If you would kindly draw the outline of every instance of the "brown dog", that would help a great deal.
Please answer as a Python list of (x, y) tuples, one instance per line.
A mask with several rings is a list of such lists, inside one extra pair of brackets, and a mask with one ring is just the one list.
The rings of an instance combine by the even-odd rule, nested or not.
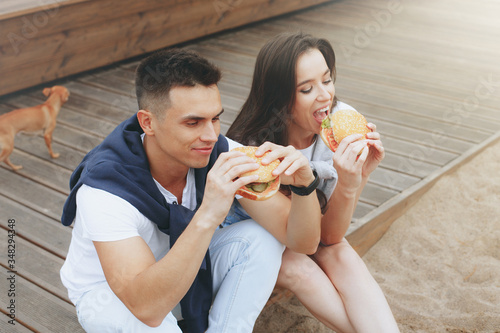
[(0, 162), (4, 162), (15, 170), (20, 170), (22, 166), (12, 164), (9, 159), (14, 147), (14, 138), (17, 133), (22, 131), (27, 132), (33, 132), (43, 130), (43, 135), (51, 157), (56, 159), (60, 155), (53, 152), (51, 144), (52, 140), (52, 134), (56, 126), (56, 118), (62, 106), (69, 99), (69, 92), (64, 86), (54, 86), (51, 88), (45, 88), (42, 93), (49, 98), (42, 104), (36, 106), (14, 110), (0, 116)]

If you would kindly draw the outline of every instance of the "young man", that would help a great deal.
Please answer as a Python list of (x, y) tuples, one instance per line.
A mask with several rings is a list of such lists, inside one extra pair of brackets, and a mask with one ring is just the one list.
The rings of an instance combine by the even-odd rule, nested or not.
[(61, 278), (76, 306), (79, 320), (86, 332), (181, 332), (177, 321), (181, 320), (187, 332), (251, 332), (255, 321), (273, 289), (279, 269), (284, 245), (302, 253), (314, 253), (319, 241), (321, 213), (314, 189), (315, 177), (306, 158), (293, 148), (266, 143), (260, 149), (261, 154), (268, 150), (269, 163), (279, 157), (282, 161), (274, 173), (279, 174), (283, 183), (305, 188), (305, 193), (293, 194), (291, 201), (280, 193), (265, 201), (260, 202), (239, 198), (240, 203), (253, 219), (224, 226), (223, 222), (233, 202), (237, 189), (256, 180), (255, 176), (239, 177), (245, 172), (256, 169), (257, 165), (244, 154), (230, 150), (238, 144), (220, 135), (219, 117), (223, 111), (217, 86), (220, 76), (219, 70), (195, 53), (175, 49), (156, 53), (142, 61), (137, 70), (136, 85), (139, 108), (138, 114), (121, 124), (97, 147), (86, 156), (71, 178), (71, 192), (63, 211), (62, 221), (65, 226), (75, 222), (67, 258), (61, 270)]

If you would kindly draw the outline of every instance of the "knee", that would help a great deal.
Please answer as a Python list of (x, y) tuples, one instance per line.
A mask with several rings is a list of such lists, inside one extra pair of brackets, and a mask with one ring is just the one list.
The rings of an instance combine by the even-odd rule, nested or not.
[(102, 284), (83, 295), (78, 302), (76, 307), (78, 319), (81, 325), (88, 331), (95, 332), (94, 327), (100, 327), (113, 326), (118, 327), (121, 321), (124, 321), (125, 307), (117, 297), (106, 284)]
[(245, 236), (254, 243), (262, 245), (267, 244), (274, 247), (279, 247), (282, 254), (284, 247), (269, 231), (268, 231), (262, 226), (253, 220), (249, 219), (250, 220), (242, 221), (241, 224)]
[(317, 268), (317, 264), (310, 258), (307, 255), (299, 254), (287, 249), (283, 255), (281, 267), (280, 269), (277, 283), (279, 287), (286, 288), (296, 293), (297, 288), (309, 285), (310, 282), (314, 273)]
[(328, 271), (332, 270), (345, 273), (349, 272), (353, 274), (362, 274), (367, 270), (366, 266), (361, 258), (345, 239), (343, 241), (328, 247), (320, 247), (315, 257), (321, 267), (328, 267)]
[(231, 226), (239, 229), (238, 234), (244, 241), (246, 243), (249, 260), (258, 262), (260, 265), (279, 268), (281, 264), (281, 259), (285, 246), (278, 241), (275, 237), (259, 224), (252, 220), (246, 220)]

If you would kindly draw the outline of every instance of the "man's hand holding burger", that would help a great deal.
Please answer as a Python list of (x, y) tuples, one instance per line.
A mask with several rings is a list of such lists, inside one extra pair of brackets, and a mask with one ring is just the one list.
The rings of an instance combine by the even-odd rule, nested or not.
[(217, 227), (225, 218), (234, 200), (235, 194), (241, 187), (251, 183), (257, 181), (258, 175), (241, 176), (245, 173), (255, 170), (260, 166), (253, 159), (240, 152), (235, 151), (231, 151), (221, 154), (207, 175), (207, 179), (202, 203), (198, 211), (203, 211), (210, 212), (210, 216), (213, 216), (213, 221), (210, 221), (213, 227)]

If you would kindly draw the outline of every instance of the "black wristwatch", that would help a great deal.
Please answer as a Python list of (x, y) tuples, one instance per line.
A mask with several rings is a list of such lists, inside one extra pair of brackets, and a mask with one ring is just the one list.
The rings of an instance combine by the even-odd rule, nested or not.
[(300, 196), (306, 196), (310, 194), (316, 189), (319, 184), (320, 180), (316, 171), (314, 170), (313, 169), (313, 174), (315, 178), (311, 184), (309, 186), (305, 187), (298, 187), (291, 185), (290, 186), (290, 190), (294, 193)]

